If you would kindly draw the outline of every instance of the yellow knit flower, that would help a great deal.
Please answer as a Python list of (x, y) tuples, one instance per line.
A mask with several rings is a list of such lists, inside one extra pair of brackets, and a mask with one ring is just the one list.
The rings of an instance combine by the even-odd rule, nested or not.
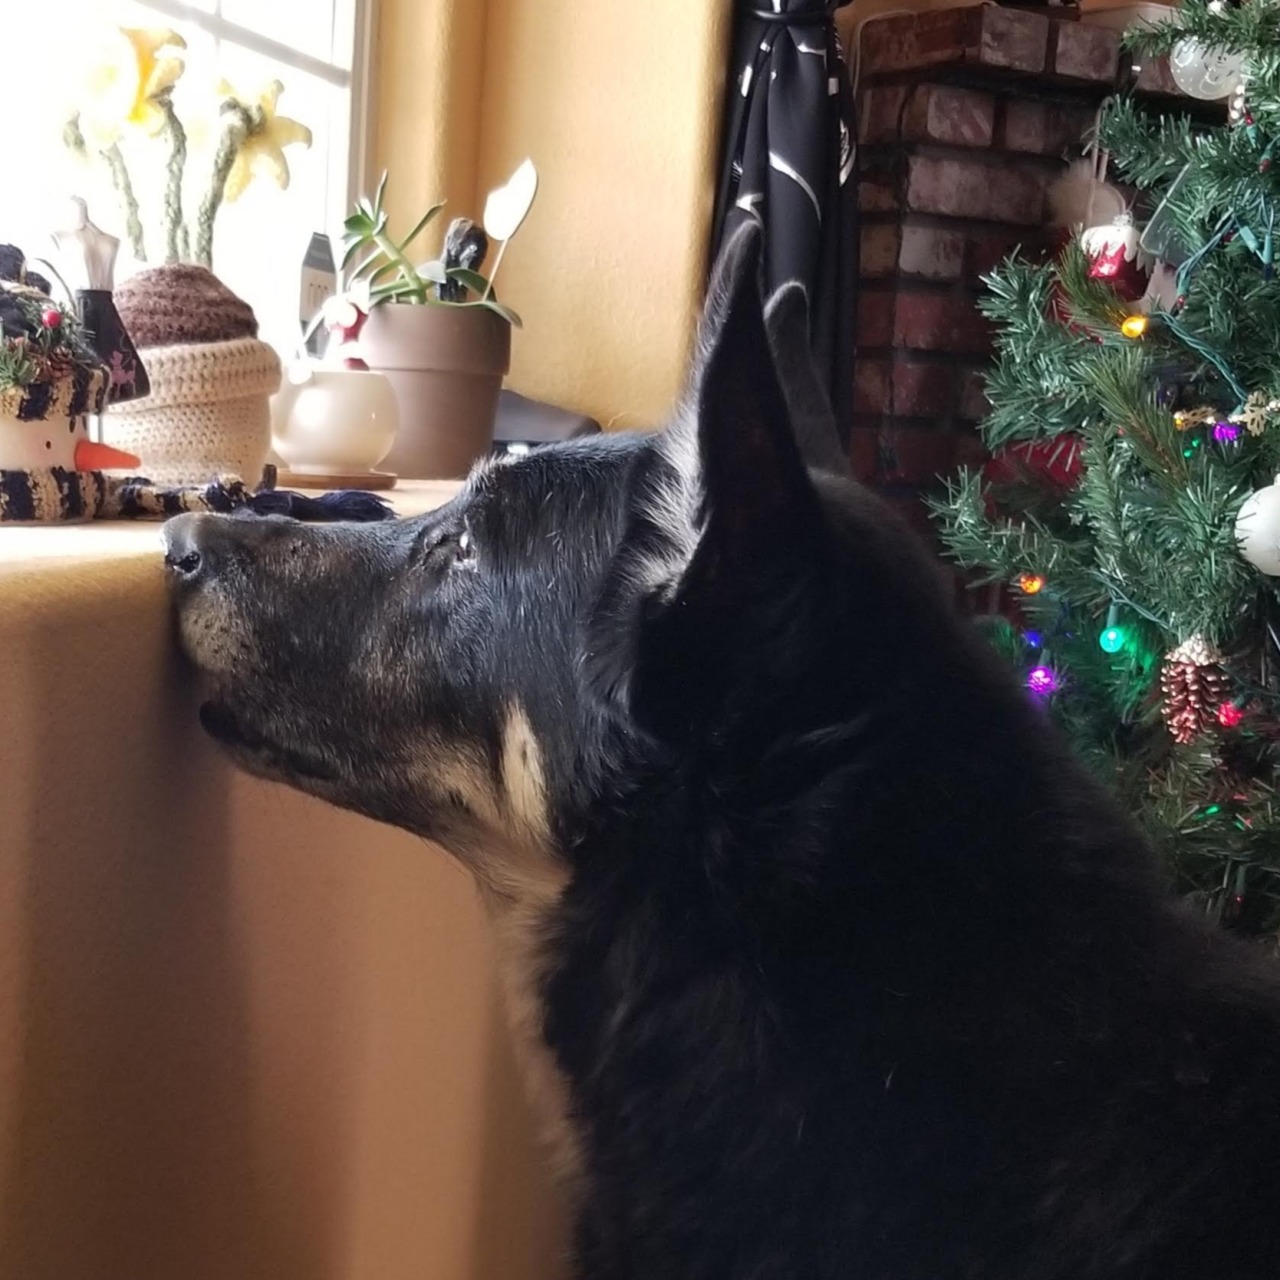
[(149, 135), (159, 134), (166, 122), (166, 115), (160, 104), (161, 97), (171, 89), (184, 71), (185, 62), (167, 51), (186, 48), (186, 41), (174, 30), (157, 28), (119, 28), (104, 49), (102, 59), (90, 67), (85, 82), (87, 97), (81, 108), (81, 129), (97, 143), (104, 146), (116, 141), (125, 128), (135, 128)]
[(311, 146), (312, 134), (309, 128), (294, 120), (276, 113), (276, 104), (284, 86), (278, 81), (272, 81), (258, 96), (240, 96), (225, 81), (220, 92), (224, 100), (231, 100), (246, 112), (251, 122), (251, 126), (238, 151), (227, 177), (223, 194), (226, 201), (234, 201), (243, 193), (255, 176), (261, 175), (274, 181), (279, 188), (286, 189), (291, 178), (284, 148), (299, 143), (307, 147)]

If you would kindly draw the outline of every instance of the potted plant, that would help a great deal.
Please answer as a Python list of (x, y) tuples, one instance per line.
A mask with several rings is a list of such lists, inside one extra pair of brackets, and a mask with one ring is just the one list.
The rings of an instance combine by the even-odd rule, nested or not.
[[(491, 449), (499, 393), (510, 363), (511, 329), (522, 324), (519, 316), (499, 301), (492, 283), (510, 238), (523, 221), (536, 193), (538, 175), (527, 160), (505, 186), (489, 196), (483, 227), (466, 218), (455, 219), (448, 228), (440, 258), (416, 264), (410, 258), (413, 244), (441, 211), (443, 204), (432, 205), (402, 239), (392, 235), (384, 205), (386, 174), (372, 199), (362, 199), (345, 223), (343, 271), (354, 263), (347, 295), (367, 316), (360, 332), (360, 352), (370, 368), (384, 373), (394, 388), (400, 408), (400, 428), (386, 466), (399, 475), (418, 479), (461, 478)], [(501, 244), (490, 276), (481, 272), (492, 240)]]

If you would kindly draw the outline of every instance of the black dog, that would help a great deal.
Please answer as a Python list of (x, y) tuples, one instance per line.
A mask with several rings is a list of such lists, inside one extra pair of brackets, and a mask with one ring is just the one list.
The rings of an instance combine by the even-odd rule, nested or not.
[(804, 296), (787, 290), (764, 316), (758, 292), (758, 235), (745, 231), (719, 265), (688, 408), (666, 434), (570, 444), (479, 468), (456, 500), (430, 516), (386, 526), (310, 528), (287, 521), (181, 517), (166, 527), (184, 644), (212, 688), (203, 723), (245, 767), (438, 841), (471, 868), (494, 916), (514, 1020), (577, 1212), (577, 1273), (592, 1280), (1271, 1280), (1280, 1273), (1280, 988), (1267, 966), (1181, 911), (1165, 893), (1139, 835), (1061, 750), (1038, 712), (951, 612), (930, 563), (875, 499), (805, 461), (836, 465), (831, 430), (803, 354)]

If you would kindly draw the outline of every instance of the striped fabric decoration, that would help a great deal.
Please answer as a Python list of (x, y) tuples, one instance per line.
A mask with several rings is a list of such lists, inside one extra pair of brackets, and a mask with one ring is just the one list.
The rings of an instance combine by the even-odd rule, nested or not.
[(58, 468), (0, 471), (0, 522), (49, 523), (95, 519), (163, 519), (185, 512), (229, 513), (239, 511), (261, 515), (281, 515), (309, 521), (377, 521), (393, 518), (394, 512), (380, 496), (359, 491), (346, 491), (317, 497), (275, 489), (274, 468), (268, 468), (262, 486), (252, 491), (236, 476), (220, 476), (205, 486), (161, 487), (142, 477), (110, 477), (99, 471), (79, 472)]

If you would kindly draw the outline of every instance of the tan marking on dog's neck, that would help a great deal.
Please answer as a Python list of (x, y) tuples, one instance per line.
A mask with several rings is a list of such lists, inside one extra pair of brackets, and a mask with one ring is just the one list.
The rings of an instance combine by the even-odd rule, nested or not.
[(545, 1007), (541, 990), (549, 959), (549, 923), (569, 880), (568, 870), (558, 863), (540, 881), (526, 880), (525, 891), (516, 897), (481, 891), (493, 927), (498, 971), (506, 1013), (531, 1112), (554, 1172), (564, 1184), (572, 1188), (582, 1169), (580, 1138), (571, 1116), (569, 1086), (544, 1038)]
[(544, 770), (541, 749), (524, 709), (516, 702), (509, 707), (502, 734), (500, 762), (501, 796), (508, 819), (517, 837), (525, 839), (535, 848), (554, 856)]
[(582, 1167), (579, 1137), (570, 1118), (569, 1087), (545, 1042), (543, 1030), (545, 1015), (541, 989), (547, 966), (550, 920), (570, 879), (570, 870), (552, 835), (542, 751), (524, 708), (515, 702), (507, 709), (500, 745), (498, 779), (460, 760), (438, 769), (437, 775), (467, 806), (478, 828), (462, 859), (473, 871), (492, 926), (503, 1001), (531, 1111), (555, 1174), (571, 1188)]

